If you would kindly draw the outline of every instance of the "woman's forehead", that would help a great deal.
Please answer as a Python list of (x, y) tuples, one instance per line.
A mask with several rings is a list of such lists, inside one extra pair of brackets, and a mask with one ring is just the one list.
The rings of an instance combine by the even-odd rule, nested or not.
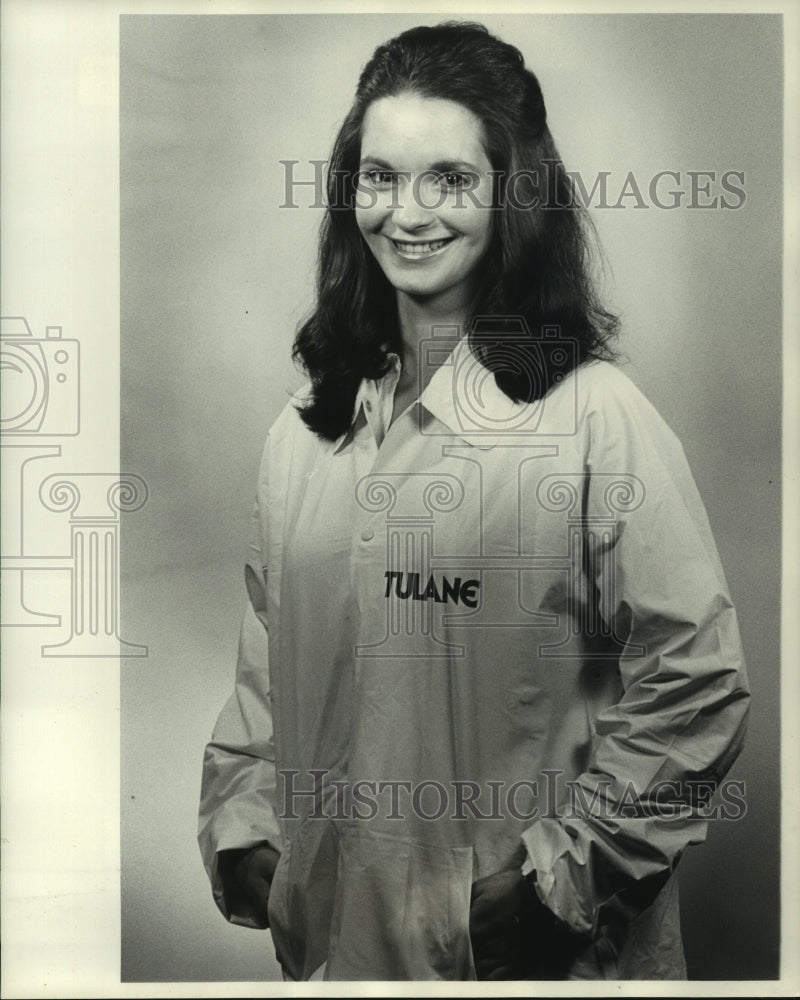
[(361, 161), (375, 160), (389, 162), (393, 167), (410, 169), (428, 167), (437, 162), (465, 162), (486, 170), (490, 165), (486, 154), (484, 130), (482, 124), (475, 114), (458, 102), (437, 98), (430, 98), (411, 93), (377, 99), (367, 109), (362, 128)]

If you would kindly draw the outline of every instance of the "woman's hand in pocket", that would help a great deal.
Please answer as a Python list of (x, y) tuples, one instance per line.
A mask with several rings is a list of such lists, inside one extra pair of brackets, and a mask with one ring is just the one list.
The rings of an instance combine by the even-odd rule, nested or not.
[(521, 962), (522, 950), (520, 923), (525, 887), (519, 870), (505, 870), (485, 877), (473, 883), (470, 912), (470, 935), (477, 978), (481, 980), (511, 980), (524, 978)]
[(272, 846), (265, 842), (247, 849), (223, 851), (219, 857), (220, 870), (225, 888), (229, 911), (248, 917), (257, 927), (268, 928), (268, 902), (271, 885), (280, 855)]

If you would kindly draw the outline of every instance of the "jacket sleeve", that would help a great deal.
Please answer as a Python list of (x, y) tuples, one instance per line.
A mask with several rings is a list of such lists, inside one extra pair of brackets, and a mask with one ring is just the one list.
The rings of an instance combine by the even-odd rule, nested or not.
[[(577, 931), (597, 935), (605, 925), (631, 918), (650, 904), (671, 873), (687, 845), (704, 841), (711, 812), (707, 800), (741, 750), (746, 725), (749, 692), (736, 617), (703, 506), (679, 442), (639, 391), (626, 380), (613, 386), (588, 415), (589, 439), (582, 508), (585, 566), (602, 619), (610, 625), (621, 647), (619, 667), (623, 696), (595, 716), (589, 764), (575, 783), (568, 807), (531, 825), (523, 834), (529, 862), (536, 872), (537, 892), (550, 909)], [(613, 528), (609, 530), (609, 506), (614, 510)]]
[(249, 598), (241, 628), (234, 691), (220, 714), (204, 754), (198, 835), (201, 854), (212, 885), (214, 899), (224, 916), (233, 923), (254, 927), (263, 926), (255, 919), (247, 902), (236, 895), (233, 887), (226, 878), (223, 851), (250, 848), (265, 841), (280, 852), (282, 841), (276, 806), (276, 766), (270, 698), (265, 583), (259, 540), (258, 503), (256, 506), (245, 574)]

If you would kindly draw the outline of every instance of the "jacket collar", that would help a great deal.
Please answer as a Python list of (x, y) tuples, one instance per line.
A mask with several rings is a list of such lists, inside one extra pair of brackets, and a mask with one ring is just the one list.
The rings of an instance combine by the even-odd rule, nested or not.
[[(438, 366), (419, 398), (419, 403), (450, 432), (474, 447), (488, 449), (503, 441), (508, 442), (510, 433), (515, 436), (536, 431), (541, 415), (541, 407), (535, 403), (513, 402), (497, 385), (493, 374), (482, 365), (472, 352), (466, 339), (462, 337), (444, 362)], [(333, 443), (334, 450), (339, 451), (351, 437), (357, 420), (366, 418), (365, 406), (368, 399), (392, 381), (396, 384), (402, 364), (397, 354), (389, 354), (391, 368), (380, 380), (363, 380), (356, 395), (350, 429)], [(427, 427), (424, 433), (432, 434)]]
[(497, 385), (493, 373), (483, 366), (471, 350), (467, 339), (462, 337), (449, 357), (434, 373), (420, 400), (427, 410), (453, 433), (471, 445), (483, 449), (492, 448), (501, 441), (508, 441), (509, 432), (517, 434), (535, 430), (535, 423), (528, 427), (532, 416), (538, 424), (538, 418), (530, 404), (513, 402)]

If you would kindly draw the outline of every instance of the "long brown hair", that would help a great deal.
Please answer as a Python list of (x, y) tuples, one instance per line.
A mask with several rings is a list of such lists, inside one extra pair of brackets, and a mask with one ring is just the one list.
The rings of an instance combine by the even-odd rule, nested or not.
[[(599, 305), (590, 276), (587, 217), (575, 198), (548, 127), (541, 87), (517, 48), (491, 35), (483, 25), (465, 22), (448, 22), (410, 29), (378, 47), (360, 76), (353, 105), (339, 130), (329, 161), (327, 208), (320, 235), (316, 310), (298, 329), (293, 353), (312, 381), (312, 395), (300, 412), (310, 430), (333, 441), (350, 426), (356, 392), (363, 378), (378, 378), (388, 370), (387, 351), (402, 353), (393, 289), (367, 247), (357, 227), (354, 209), (364, 115), (374, 100), (407, 92), (461, 103), (482, 122), (494, 178), (494, 233), (474, 305), (474, 315), (498, 317), (497, 336), (474, 338), (471, 347), (482, 364), (493, 372), (498, 386), (512, 399), (530, 401), (545, 394), (560, 377), (589, 357), (612, 358), (611, 340), (617, 332), (618, 319)], [(509, 345), (503, 345), (504, 317), (517, 317), (529, 336), (512, 340), (518, 363), (509, 365)], [(573, 347), (568, 352), (561, 349), (565, 340)]]

